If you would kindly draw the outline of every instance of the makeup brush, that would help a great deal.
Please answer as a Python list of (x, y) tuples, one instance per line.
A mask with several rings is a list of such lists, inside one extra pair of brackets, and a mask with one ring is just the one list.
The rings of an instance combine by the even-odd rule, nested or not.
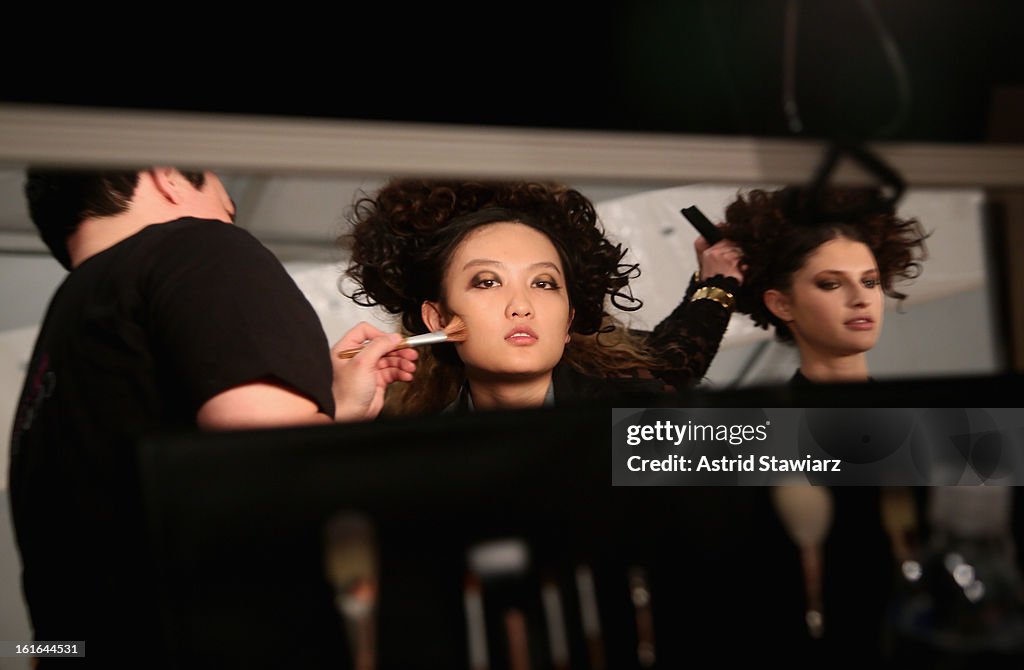
[(479, 577), (471, 572), (467, 572), (464, 581), (464, 604), (467, 627), (467, 636), (470, 670), (488, 670), (488, 652), (486, 636), (486, 627), (482, 594), (482, 589)]
[[(512, 580), (521, 580), (525, 578), (529, 567), (529, 550), (526, 542), (519, 538), (508, 538), (487, 541), (474, 545), (467, 550), (467, 559), (470, 574), (478, 580), (482, 590), (481, 595), (486, 601), (489, 582)], [(521, 670), (530, 668), (530, 656), (528, 628), (525, 613), (520, 607), (506, 606), (501, 614), (508, 657), (503, 662), (494, 665), (512, 670)], [(471, 655), (475, 651), (471, 648)]]
[(567, 670), (571, 667), (570, 662), (568, 635), (565, 625), (564, 612), (557, 582), (554, 576), (546, 573), (542, 581), (541, 594), (548, 634), (552, 666), (552, 670)]
[(591, 670), (605, 670), (606, 666), (604, 649), (597, 598), (592, 569), (584, 563), (576, 568), (576, 580), (583, 631), (586, 642)]
[(907, 487), (882, 487), (880, 494), (880, 501), (882, 524), (890, 539), (894, 555), (899, 565), (901, 573), (911, 582), (920, 577), (920, 565), (914, 558), (917, 548), (917, 520), (916, 507), (911, 490)]
[(823, 487), (799, 484), (774, 486), (772, 490), (772, 500), (787, 532), (800, 550), (805, 582), (806, 608), (806, 622), (809, 634), (814, 638), (821, 638), (824, 633), (822, 594), (822, 545), (831, 525), (833, 509), (831, 492)]
[(650, 590), (645, 569), (637, 566), (633, 566), (629, 569), (628, 576), (630, 595), (634, 607), (636, 624), (637, 640), (636, 654), (639, 666), (645, 668), (654, 666), (656, 659), (656, 650), (654, 638), (654, 629)]
[[(424, 334), (407, 337), (395, 346), (392, 351), (409, 348), (449, 342), (453, 343), (465, 341), (468, 333), (463, 319), (456, 314), (443, 329)], [(337, 357), (343, 359), (350, 359), (363, 350), (365, 345), (358, 347), (339, 351)]]
[(336, 597), (336, 605), (344, 621), (353, 654), (353, 669), (358, 670), (373, 670), (376, 664), (376, 634), (377, 566), (376, 551), (372, 522), (361, 514), (350, 512), (341, 512), (330, 519), (325, 528), (325, 568), (328, 581), (334, 589)]

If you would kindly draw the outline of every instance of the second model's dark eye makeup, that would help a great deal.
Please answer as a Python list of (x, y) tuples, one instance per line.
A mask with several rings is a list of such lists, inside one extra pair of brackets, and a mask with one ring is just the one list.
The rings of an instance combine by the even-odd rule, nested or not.
[[(856, 283), (858, 280), (833, 272), (814, 278), (814, 285), (819, 289), (825, 291), (835, 290), (843, 286), (845, 282), (850, 281)], [(880, 278), (873, 274), (869, 274), (859, 279), (859, 282), (865, 287), (871, 289), (878, 288), (881, 284)]]

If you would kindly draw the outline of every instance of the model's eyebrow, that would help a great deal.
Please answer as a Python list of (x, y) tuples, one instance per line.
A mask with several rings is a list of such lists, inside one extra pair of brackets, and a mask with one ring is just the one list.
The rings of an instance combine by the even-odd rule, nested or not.
[(487, 259), (472, 259), (463, 266), (463, 270), (473, 267), (478, 266), (493, 266), (504, 267), (504, 264), (499, 261)]
[(533, 269), (538, 269), (543, 268), (552, 270), (555, 274), (562, 274), (560, 268), (556, 264), (549, 262), (539, 262), (531, 265), (530, 268)]
[(816, 276), (826, 275), (826, 274), (843, 276), (852, 274), (853, 275), (864, 275), (878, 272), (877, 268), (871, 268), (851, 273), (845, 271), (833, 269), (827, 269), (819, 271)]
[[(497, 260), (485, 259), (472, 259), (463, 266), (463, 271), (472, 267), (485, 266), (495, 266), (501, 268), (506, 268), (505, 264)], [(538, 269), (540, 268), (549, 269), (561, 276), (562, 273), (558, 266), (553, 262), (542, 261), (530, 265), (529, 269)]]

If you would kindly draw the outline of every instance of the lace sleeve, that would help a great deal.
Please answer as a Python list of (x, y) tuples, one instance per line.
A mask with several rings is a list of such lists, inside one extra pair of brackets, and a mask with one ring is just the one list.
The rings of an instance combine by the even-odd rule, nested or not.
[(668, 316), (658, 324), (647, 337), (647, 344), (669, 363), (668, 369), (651, 371), (655, 376), (678, 390), (697, 384), (704, 376), (717, 352), (733, 310), (714, 300), (708, 299), (690, 300), (695, 290), (704, 286), (716, 286), (736, 296), (740, 284), (735, 278), (717, 275), (702, 282), (696, 282), (696, 276), (692, 278), (683, 302)]

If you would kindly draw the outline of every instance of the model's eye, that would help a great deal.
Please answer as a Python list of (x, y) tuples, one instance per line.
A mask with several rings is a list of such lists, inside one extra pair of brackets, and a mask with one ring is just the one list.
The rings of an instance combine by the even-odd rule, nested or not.
[(555, 279), (551, 278), (541, 278), (534, 280), (533, 285), (534, 287), (546, 290), (559, 290), (561, 287)]
[(876, 278), (872, 278), (870, 279), (866, 279), (863, 281), (863, 285), (871, 290), (880, 286), (880, 280)]
[(492, 274), (477, 274), (471, 280), (470, 285), (474, 288), (488, 289), (500, 286), (501, 284), (500, 278)]
[(824, 290), (834, 290), (840, 287), (840, 282), (833, 280), (821, 280), (817, 282), (817, 288)]

